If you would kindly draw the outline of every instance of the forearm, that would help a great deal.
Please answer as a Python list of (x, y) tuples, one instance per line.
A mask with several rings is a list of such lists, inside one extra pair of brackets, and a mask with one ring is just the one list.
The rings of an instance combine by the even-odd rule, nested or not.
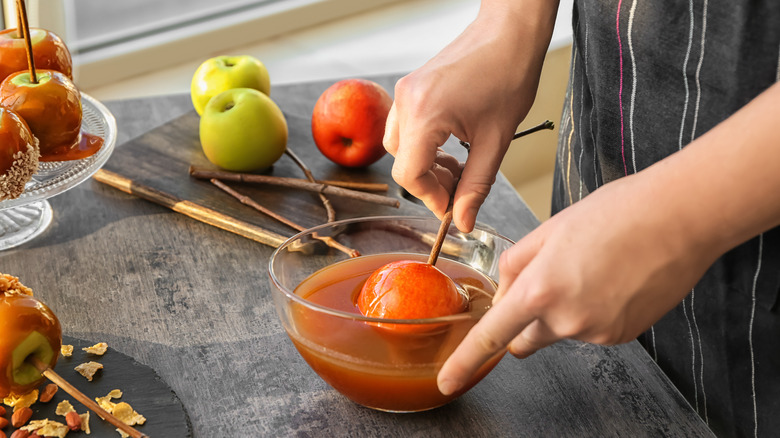
[[(423, 66), (398, 81), (395, 88), (395, 100), (388, 117), (384, 141), (385, 147), (395, 158), (392, 173), (394, 180), (441, 218), (453, 198), (453, 221), (461, 231), (471, 231), (476, 219), (476, 212), (488, 194), (498, 172), (500, 163), (517, 127), (526, 115), (534, 100), (542, 65), (552, 33), (558, 4), (557, 0), (483, 0), (478, 16), (457, 38)], [(437, 157), (438, 150), (451, 135), (470, 143), (472, 152), (464, 166), (443, 165)], [(455, 180), (459, 181), (457, 190), (453, 194)]]
[[(490, 55), (505, 58), (518, 58), (513, 65), (517, 67), (519, 73), (526, 75), (530, 74), (538, 76), (552, 35), (559, 4), (559, 0), (482, 0), (478, 17), (475, 23), (479, 23), (485, 30), (493, 30), (490, 35), (499, 39), (504, 43), (492, 46), (505, 51), (501, 53), (495, 53)], [(502, 31), (496, 33), (497, 28)]]
[(652, 198), (660, 200), (654, 207), (659, 215), (672, 214), (674, 232), (690, 245), (718, 255), (770, 228), (780, 225), (780, 142), (777, 131), (780, 124), (780, 84), (775, 84), (736, 113), (677, 153), (644, 171), (645, 190), (660, 192)]

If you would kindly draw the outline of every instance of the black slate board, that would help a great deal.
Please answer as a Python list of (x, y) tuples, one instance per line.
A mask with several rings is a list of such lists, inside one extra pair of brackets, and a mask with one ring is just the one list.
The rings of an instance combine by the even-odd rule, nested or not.
[[(148, 419), (144, 425), (134, 427), (151, 438), (164, 438), (168, 437), (189, 438), (192, 434), (189, 418), (181, 402), (174, 392), (157, 374), (154, 370), (111, 348), (102, 356), (88, 354), (81, 349), (91, 346), (100, 341), (90, 341), (64, 336), (63, 343), (73, 345), (74, 351), (72, 357), (60, 357), (54, 371), (92, 399), (105, 396), (113, 389), (120, 389), (123, 393), (122, 398), (111, 400), (116, 403), (123, 401), (128, 403), (139, 413)], [(57, 404), (64, 400), (68, 400), (80, 415), (89, 410), (60, 388), (51, 401), (47, 403), (38, 402), (32, 406), (33, 412), (32, 420), (48, 419), (64, 423), (64, 417), (55, 415)], [(66, 435), (70, 438), (82, 437), (99, 438), (120, 436), (115, 427), (90, 411), (90, 435), (80, 432), (71, 432)], [(98, 371), (91, 382), (73, 370), (78, 364), (93, 361), (103, 364), (104, 369)], [(14, 429), (9, 425), (4, 431), (9, 437)], [(5, 416), (10, 422), (11, 416), (11, 408)], [(50, 382), (41, 385), (41, 389)]]

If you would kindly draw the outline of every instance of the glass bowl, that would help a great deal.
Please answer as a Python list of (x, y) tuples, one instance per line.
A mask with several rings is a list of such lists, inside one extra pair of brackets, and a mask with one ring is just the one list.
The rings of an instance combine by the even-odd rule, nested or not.
[(355, 303), (365, 277), (390, 260), (403, 259), (427, 260), (441, 221), (432, 217), (371, 217), (345, 220), (318, 226), (291, 237), (274, 252), (268, 265), (275, 308), (289, 337), (303, 358), (322, 379), (346, 397), (363, 406), (388, 412), (414, 412), (432, 409), (450, 402), (470, 389), (491, 371), (505, 353), (499, 353), (486, 364), (461, 391), (448, 396), (439, 393), (436, 382), (436, 375), (444, 362), (470, 329), (488, 309), (498, 280), (499, 255), (514, 243), (489, 228), (478, 225), (473, 232), (465, 234), (450, 226), (436, 266), (452, 277), (458, 286), (470, 296), (470, 308), (466, 312), (443, 317), (409, 320), (372, 318), (361, 315)]

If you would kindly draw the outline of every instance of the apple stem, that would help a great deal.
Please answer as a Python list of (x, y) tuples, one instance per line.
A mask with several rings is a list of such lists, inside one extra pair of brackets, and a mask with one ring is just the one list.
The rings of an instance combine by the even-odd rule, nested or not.
[(35, 357), (27, 358), (37, 369), (40, 373), (92, 411), (133, 438), (147, 438), (149, 437), (121, 421), (113, 415), (109, 413), (64, 379), (54, 371), (45, 363)]
[(17, 32), (21, 29), (24, 37), (27, 54), (31, 83), (35, 84), (39, 83), (36, 74), (32, 48), (32, 43), (29, 30), (29, 23), (28, 23), (24, 0), (17, 0), (17, 11), (18, 17)]

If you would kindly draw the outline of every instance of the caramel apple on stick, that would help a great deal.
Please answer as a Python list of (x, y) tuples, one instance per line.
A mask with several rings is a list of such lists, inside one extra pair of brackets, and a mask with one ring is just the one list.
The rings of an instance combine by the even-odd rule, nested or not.
[(73, 83), (62, 73), (52, 70), (36, 70), (35, 80), (28, 71), (16, 72), (7, 77), (0, 85), (0, 105), (17, 112), (24, 119), (39, 142), (41, 161), (65, 161), (73, 148), (79, 144), (82, 116), (80, 93)]
[(0, 348), (0, 399), (10, 395), (24, 395), (39, 386), (45, 379), (27, 359), (34, 358), (52, 367), (56, 364), (61, 349), (61, 326), (55, 314), (43, 303), (33, 297), (31, 290), (20, 283), (18, 278), (0, 273)]
[[(30, 33), (35, 65), (39, 68), (55, 70), (64, 74), (72, 80), (72, 59), (70, 53), (61, 38), (52, 32), (41, 28), (30, 28)], [(11, 74), (28, 68), (27, 53), (25, 47), (24, 37), (20, 27), (0, 31), (0, 82)]]
[(39, 141), (40, 161), (67, 161), (85, 158), (97, 152), (102, 147), (102, 139), (88, 134), (82, 135), (81, 129), (82, 113), (80, 92), (66, 74), (54, 70), (42, 69), (36, 70), (34, 48), (27, 21), (23, 0), (17, 0), (20, 26), (23, 34), (27, 53), (28, 70), (10, 74), (0, 84), (0, 105), (16, 112), (26, 121), (33, 134)]
[[(367, 316), (388, 319), (423, 319), (451, 315), (465, 311), (468, 307), (469, 297), (459, 289), (453, 280), (435, 266), (444, 240), (452, 220), (451, 204), (443, 219), (427, 262), (408, 260), (395, 261), (382, 266), (371, 274), (364, 284), (357, 298), (357, 305), (361, 312)], [(380, 324), (380, 327), (399, 332), (415, 332), (423, 326), (412, 325)]]
[(95, 413), (133, 438), (143, 438), (147, 436), (124, 423), (106, 411), (52, 370), (57, 362), (61, 347), (61, 326), (56, 316), (45, 304), (33, 297), (33, 291), (19, 282), (18, 278), (5, 274), (0, 274), (0, 340), (0, 399), (10, 395), (24, 395), (35, 389), (47, 378)]

